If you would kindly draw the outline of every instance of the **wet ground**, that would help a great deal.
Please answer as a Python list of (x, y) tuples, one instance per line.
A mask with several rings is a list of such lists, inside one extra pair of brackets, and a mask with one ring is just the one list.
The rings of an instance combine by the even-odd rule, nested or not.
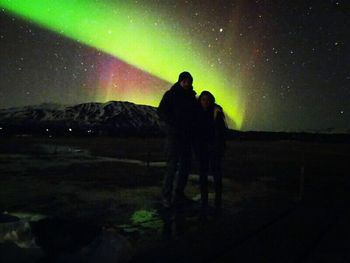
[[(0, 262), (233, 262), (319, 262), (330, 259), (334, 262), (349, 262), (347, 253), (350, 245), (347, 208), (349, 144), (319, 144), (282, 141), (278, 142), (229, 142), (224, 165), (224, 181), (223, 210), (218, 214), (212, 208), (204, 218), (198, 204), (199, 197), (197, 167), (195, 162), (186, 193), (193, 201), (183, 208), (166, 210), (161, 207), (159, 194), (164, 170), (163, 139), (71, 138), (13, 138), (0, 140)], [(215, 197), (211, 193), (210, 202)]]

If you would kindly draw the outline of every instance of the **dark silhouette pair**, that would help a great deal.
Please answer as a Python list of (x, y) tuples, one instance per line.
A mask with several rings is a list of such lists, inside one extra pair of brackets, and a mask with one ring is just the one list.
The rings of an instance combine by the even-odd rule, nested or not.
[(190, 73), (186, 72), (182, 72), (179, 76), (178, 80), (164, 95), (158, 108), (158, 113), (160, 117), (166, 124), (167, 141), (167, 164), (162, 193), (164, 207), (181, 206), (189, 200), (184, 194), (191, 166), (193, 149), (199, 162), (201, 201), (203, 209), (208, 206), (208, 175), (210, 167), (214, 178), (215, 190), (215, 208), (221, 208), (222, 202), (222, 178), (221, 161), (224, 153), (226, 126), (224, 114), (222, 108), (216, 104), (214, 96), (208, 91), (203, 91), (197, 99), (196, 94), (192, 87), (193, 79)]

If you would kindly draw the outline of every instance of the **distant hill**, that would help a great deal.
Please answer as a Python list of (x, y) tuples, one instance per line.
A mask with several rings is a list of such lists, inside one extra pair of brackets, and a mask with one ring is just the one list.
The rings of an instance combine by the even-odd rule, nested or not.
[(161, 125), (155, 108), (150, 106), (133, 104), (135, 103), (116, 101), (111, 101), (106, 103), (84, 103), (72, 106), (67, 106), (47, 103), (39, 105), (4, 109), (0, 109), (0, 125), (2, 132), (38, 134), (44, 133), (55, 134), (63, 134), (67, 133), (83, 135), (84, 134), (110, 135), (115, 134), (135, 135), (144, 134), (144, 135), (161, 133)]

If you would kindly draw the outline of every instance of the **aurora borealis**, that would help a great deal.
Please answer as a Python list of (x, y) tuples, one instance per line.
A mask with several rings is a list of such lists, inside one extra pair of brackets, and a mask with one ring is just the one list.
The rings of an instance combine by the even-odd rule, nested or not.
[[(180, 30), (174, 30), (164, 17), (164, 23), (155, 26), (156, 16), (150, 12), (144, 13), (126, 1), (115, 1), (109, 4), (105, 2), (60, 0), (54, 1), (38, 0), (34, 1), (28, 0), (2, 0), (1, 5), (11, 12), (51, 30), (107, 53), (159, 78), (170, 82), (175, 79), (180, 71), (188, 70), (195, 76), (198, 87), (212, 87), (219, 100), (236, 124), (237, 128), (241, 127), (244, 109), (237, 88), (233, 82), (228, 82), (229, 78), (224, 75), (216, 67), (211, 69), (211, 74), (207, 74), (206, 69), (210, 66), (201, 49), (192, 39), (182, 35)], [(159, 100), (159, 95), (149, 100), (139, 100), (136, 94), (136, 101), (156, 106)], [(132, 95), (129, 100), (135, 101)]]
[[(1, 70), (5, 77), (2, 81), (0, 106), (4, 107), (46, 102), (71, 103), (90, 101), (125, 100), (143, 104), (157, 105), (163, 93), (176, 79), (179, 72), (187, 69), (194, 77), (194, 87), (198, 94), (203, 90), (211, 90), (233, 123), (234, 128), (269, 130), (291, 130), (334, 127), (346, 128), (346, 121), (349, 116), (349, 107), (344, 98), (349, 97), (349, 77), (340, 58), (346, 46), (345, 28), (342, 22), (342, 1), (327, 1), (321, 4), (316, 1), (307, 1), (300, 4), (269, 4), (262, 1), (152, 1), (64, 0), (56, 1), (34, 0), (0, 0), (2, 29), (1, 33), (2, 49), (9, 51), (2, 55)], [(333, 85), (339, 91), (330, 96)], [(5, 87), (15, 87), (7, 92)], [(324, 33), (316, 33), (321, 27)], [(314, 121), (322, 116), (322, 122)], [(319, 62), (326, 62), (327, 66)]]

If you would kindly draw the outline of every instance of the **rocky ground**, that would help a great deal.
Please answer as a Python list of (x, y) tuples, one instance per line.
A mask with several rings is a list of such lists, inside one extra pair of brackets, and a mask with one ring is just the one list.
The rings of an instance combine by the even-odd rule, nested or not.
[(197, 167), (195, 161), (186, 194), (195, 201), (183, 209), (164, 210), (160, 204), (160, 190), (164, 168), (164, 143), (163, 139), (141, 138), (25, 138), (0, 138), (0, 262), (233, 262), (289, 262), (319, 262), (320, 258), (337, 262), (346, 262), (349, 240), (346, 207), (347, 203), (349, 144), (322, 144), (281, 141), (271, 142), (229, 141), (224, 164), (224, 208), (220, 216), (211, 211), (205, 221), (201, 216), (197, 201), (199, 197)]

